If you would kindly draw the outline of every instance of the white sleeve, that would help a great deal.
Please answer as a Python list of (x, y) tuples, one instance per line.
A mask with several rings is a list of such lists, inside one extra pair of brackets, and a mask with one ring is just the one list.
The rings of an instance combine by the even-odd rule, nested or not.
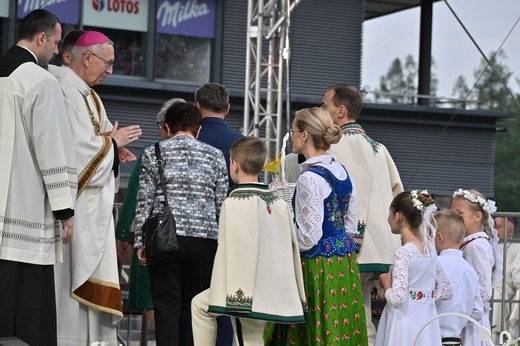
[(348, 215), (344, 215), (345, 231), (350, 237), (362, 235), (358, 231), (358, 213), (357, 198), (355, 186), (353, 181), (351, 179), (352, 185), (352, 191), (349, 202), (347, 214)]
[(315, 246), (321, 238), (323, 234), (322, 228), (324, 216), (324, 200), (330, 194), (332, 190), (329, 184), (324, 178), (313, 172), (306, 171), (302, 173), (298, 179), (296, 188), (295, 203), (296, 234), (300, 251), (308, 250)]
[(482, 300), (485, 306), (486, 306), (492, 295), (492, 285), (491, 281), (492, 269), (494, 258), (493, 252), (490, 243), (485, 239), (478, 239), (467, 245), (463, 252), (465, 260), (475, 269), (479, 278), (479, 287)]
[(409, 271), (412, 259), (412, 253), (403, 246), (396, 251), (394, 258), (394, 266), (392, 272), (392, 285), (390, 289), (386, 290), (385, 297), (388, 303), (392, 304), (395, 308), (399, 308), (405, 301), (407, 297)]

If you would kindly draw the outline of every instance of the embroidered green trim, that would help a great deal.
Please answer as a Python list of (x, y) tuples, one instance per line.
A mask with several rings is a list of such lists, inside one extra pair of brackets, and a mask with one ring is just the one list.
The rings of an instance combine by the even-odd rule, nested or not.
[(379, 149), (381, 144), (374, 140), (370, 138), (358, 123), (351, 123), (341, 126), (341, 127), (343, 134), (346, 135), (350, 136), (361, 135), (371, 146), (375, 156), (379, 151)]
[(245, 191), (234, 191), (230, 194), (229, 198), (245, 199), (249, 199), (253, 197), (258, 196), (261, 200), (265, 202), (267, 211), (270, 215), (271, 211), (271, 204), (279, 198), (270, 192), (264, 192), (247, 190)]
[(252, 309), (252, 296), (246, 296), (240, 287), (238, 290), (231, 294), (227, 294), (226, 301), (226, 309), (234, 311), (246, 311), (250, 312)]

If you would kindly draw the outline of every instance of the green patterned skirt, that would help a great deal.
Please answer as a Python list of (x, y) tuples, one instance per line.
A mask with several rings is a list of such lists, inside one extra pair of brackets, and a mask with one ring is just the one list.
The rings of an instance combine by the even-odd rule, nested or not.
[(265, 338), (266, 345), (359, 345), (364, 346), (368, 345), (366, 323), (360, 275), (355, 252), (342, 257), (334, 255), (329, 258), (320, 256), (313, 258), (302, 258), (302, 269), (308, 308), (306, 315), (306, 322), (301, 324), (283, 324), (267, 323)]

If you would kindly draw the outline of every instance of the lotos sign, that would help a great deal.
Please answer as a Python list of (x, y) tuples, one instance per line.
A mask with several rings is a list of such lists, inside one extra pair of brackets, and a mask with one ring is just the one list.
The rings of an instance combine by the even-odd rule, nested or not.
[(156, 25), (157, 33), (209, 38), (214, 38), (215, 34), (216, 0), (158, 0), (157, 8)]
[(104, 11), (106, 6), (106, 11), (111, 12), (123, 12), (137, 14), (139, 11), (140, 1), (122, 0), (92, 0), (92, 6), (94, 10), (99, 11)]
[(147, 31), (149, 0), (83, 0), (83, 24), (87, 26), (93, 26), (107, 28), (146, 32)]
[(18, 0), (17, 15), (18, 18), (22, 18), (32, 11), (40, 8), (45, 9), (55, 14), (62, 23), (77, 25), (79, 22), (80, 4), (80, 0)]

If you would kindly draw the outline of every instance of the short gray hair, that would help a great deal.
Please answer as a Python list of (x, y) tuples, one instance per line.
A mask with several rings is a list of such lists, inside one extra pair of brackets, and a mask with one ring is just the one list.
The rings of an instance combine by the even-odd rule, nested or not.
[(71, 60), (76, 60), (80, 57), (86, 52), (89, 51), (95, 54), (100, 54), (104, 45), (114, 45), (113, 41), (109, 39), (108, 41), (88, 46), (74, 46), (71, 51)]
[(163, 103), (163, 104), (160, 110), (157, 114), (157, 121), (160, 122), (164, 122), (167, 109), (172, 105), (176, 103), (186, 103), (186, 101), (184, 99), (180, 98), (173, 98)]

